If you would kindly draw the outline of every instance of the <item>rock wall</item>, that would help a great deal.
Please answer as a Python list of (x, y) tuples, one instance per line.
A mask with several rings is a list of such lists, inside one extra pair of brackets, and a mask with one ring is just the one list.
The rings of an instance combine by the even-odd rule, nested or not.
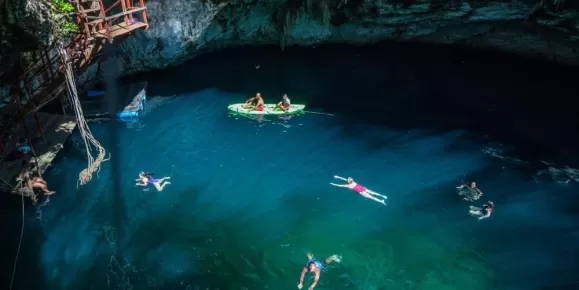
[(175, 65), (204, 52), (235, 45), (279, 44), (283, 47), (287, 45), (311, 45), (334, 42), (361, 44), (387, 39), (425, 41), (435, 43), (457, 43), (482, 48), (491, 48), (547, 58), (569, 63), (579, 63), (579, 2), (558, 0), (388, 0), (163, 0), (150, 0), (146, 2), (151, 29), (147, 32), (140, 32), (121, 43), (118, 61), (122, 71), (127, 74)]
[(36, 0), (0, 0), (0, 73), (2, 73), (2, 68), (9, 66), (18, 53), (32, 50), (37, 48), (38, 46), (47, 45), (51, 39), (49, 19), (49, 9), (46, 1)]

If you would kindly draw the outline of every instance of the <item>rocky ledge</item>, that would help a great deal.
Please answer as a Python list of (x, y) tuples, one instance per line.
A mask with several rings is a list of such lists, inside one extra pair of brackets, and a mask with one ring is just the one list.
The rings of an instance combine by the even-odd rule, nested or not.
[(324, 43), (344, 43), (361, 44), (390, 39), (448, 44), (455, 43), (481, 48), (497, 49), (546, 58), (568, 63), (579, 63), (579, 1), (550, 0), (329, 0), (150, 0), (146, 2), (151, 29), (146, 32), (139, 32), (121, 43), (118, 58), (122, 71), (127, 74), (175, 65), (187, 60), (201, 53), (221, 48), (239, 45), (278, 44), (282, 47), (290, 45), (312, 45)]

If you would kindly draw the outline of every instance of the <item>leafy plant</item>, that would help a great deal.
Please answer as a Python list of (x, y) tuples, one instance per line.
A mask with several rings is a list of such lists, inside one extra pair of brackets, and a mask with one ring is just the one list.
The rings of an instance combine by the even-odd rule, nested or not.
[(60, 39), (69, 37), (71, 33), (78, 31), (78, 27), (73, 20), (73, 16), (74, 8), (71, 3), (65, 0), (53, 0), (49, 2), (51, 9), (52, 13), (53, 27), (53, 34), (55, 37)]

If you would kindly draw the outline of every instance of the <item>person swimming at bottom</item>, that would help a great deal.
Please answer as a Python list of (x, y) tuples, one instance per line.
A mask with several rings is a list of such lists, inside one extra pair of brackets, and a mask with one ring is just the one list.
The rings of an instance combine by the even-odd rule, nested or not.
[(302, 289), (303, 285), (303, 281), (306, 273), (311, 273), (315, 275), (313, 282), (308, 289), (313, 290), (317, 284), (320, 276), (321, 271), (328, 265), (333, 262), (341, 262), (341, 258), (337, 255), (333, 255), (320, 262), (316, 259), (314, 257), (310, 252), (307, 255), (308, 260), (306, 264), (303, 268), (300, 277), (299, 283), (297, 287), (298, 289)]
[[(364, 197), (376, 201), (385, 205), (386, 205), (385, 200), (387, 196), (382, 195), (366, 188), (363, 186), (356, 183), (351, 177), (347, 178), (348, 179), (338, 176), (334, 176), (334, 178), (342, 180), (348, 182), (345, 184), (339, 184), (329, 183), (334, 186), (348, 188), (358, 193)], [(378, 196), (383, 198), (384, 199), (380, 199), (375, 196)]]
[(470, 209), (469, 213), (474, 216), (478, 216), (478, 220), (481, 220), (490, 217), (494, 209), (494, 204), (492, 201), (488, 201), (482, 208), (471, 206), (470, 205)]
[(258, 111), (263, 111), (264, 107), (264, 101), (260, 93), (258, 92), (255, 97), (253, 97), (249, 99), (244, 103), (243, 108), (252, 108)]
[(162, 191), (165, 186), (172, 183), (164, 180), (170, 179), (170, 177), (164, 177), (160, 179), (157, 179), (153, 177), (153, 173), (146, 173), (142, 171), (139, 174), (139, 178), (135, 180), (137, 181), (141, 181), (136, 183), (137, 186), (147, 186), (150, 184), (154, 185), (155, 187), (159, 192)]

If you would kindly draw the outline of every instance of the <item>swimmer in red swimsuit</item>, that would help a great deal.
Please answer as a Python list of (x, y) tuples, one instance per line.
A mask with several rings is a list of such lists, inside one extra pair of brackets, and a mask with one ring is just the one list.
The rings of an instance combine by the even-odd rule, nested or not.
[[(368, 198), (383, 204), (386, 205), (385, 200), (387, 197), (385, 196), (368, 189), (356, 183), (351, 177), (347, 178), (348, 179), (338, 176), (334, 176), (334, 178), (342, 180), (348, 182), (345, 184), (339, 184), (329, 183), (334, 186), (348, 188), (358, 193), (363, 196), (363, 197)], [(378, 196), (383, 198), (384, 199), (380, 199), (375, 196)]]

